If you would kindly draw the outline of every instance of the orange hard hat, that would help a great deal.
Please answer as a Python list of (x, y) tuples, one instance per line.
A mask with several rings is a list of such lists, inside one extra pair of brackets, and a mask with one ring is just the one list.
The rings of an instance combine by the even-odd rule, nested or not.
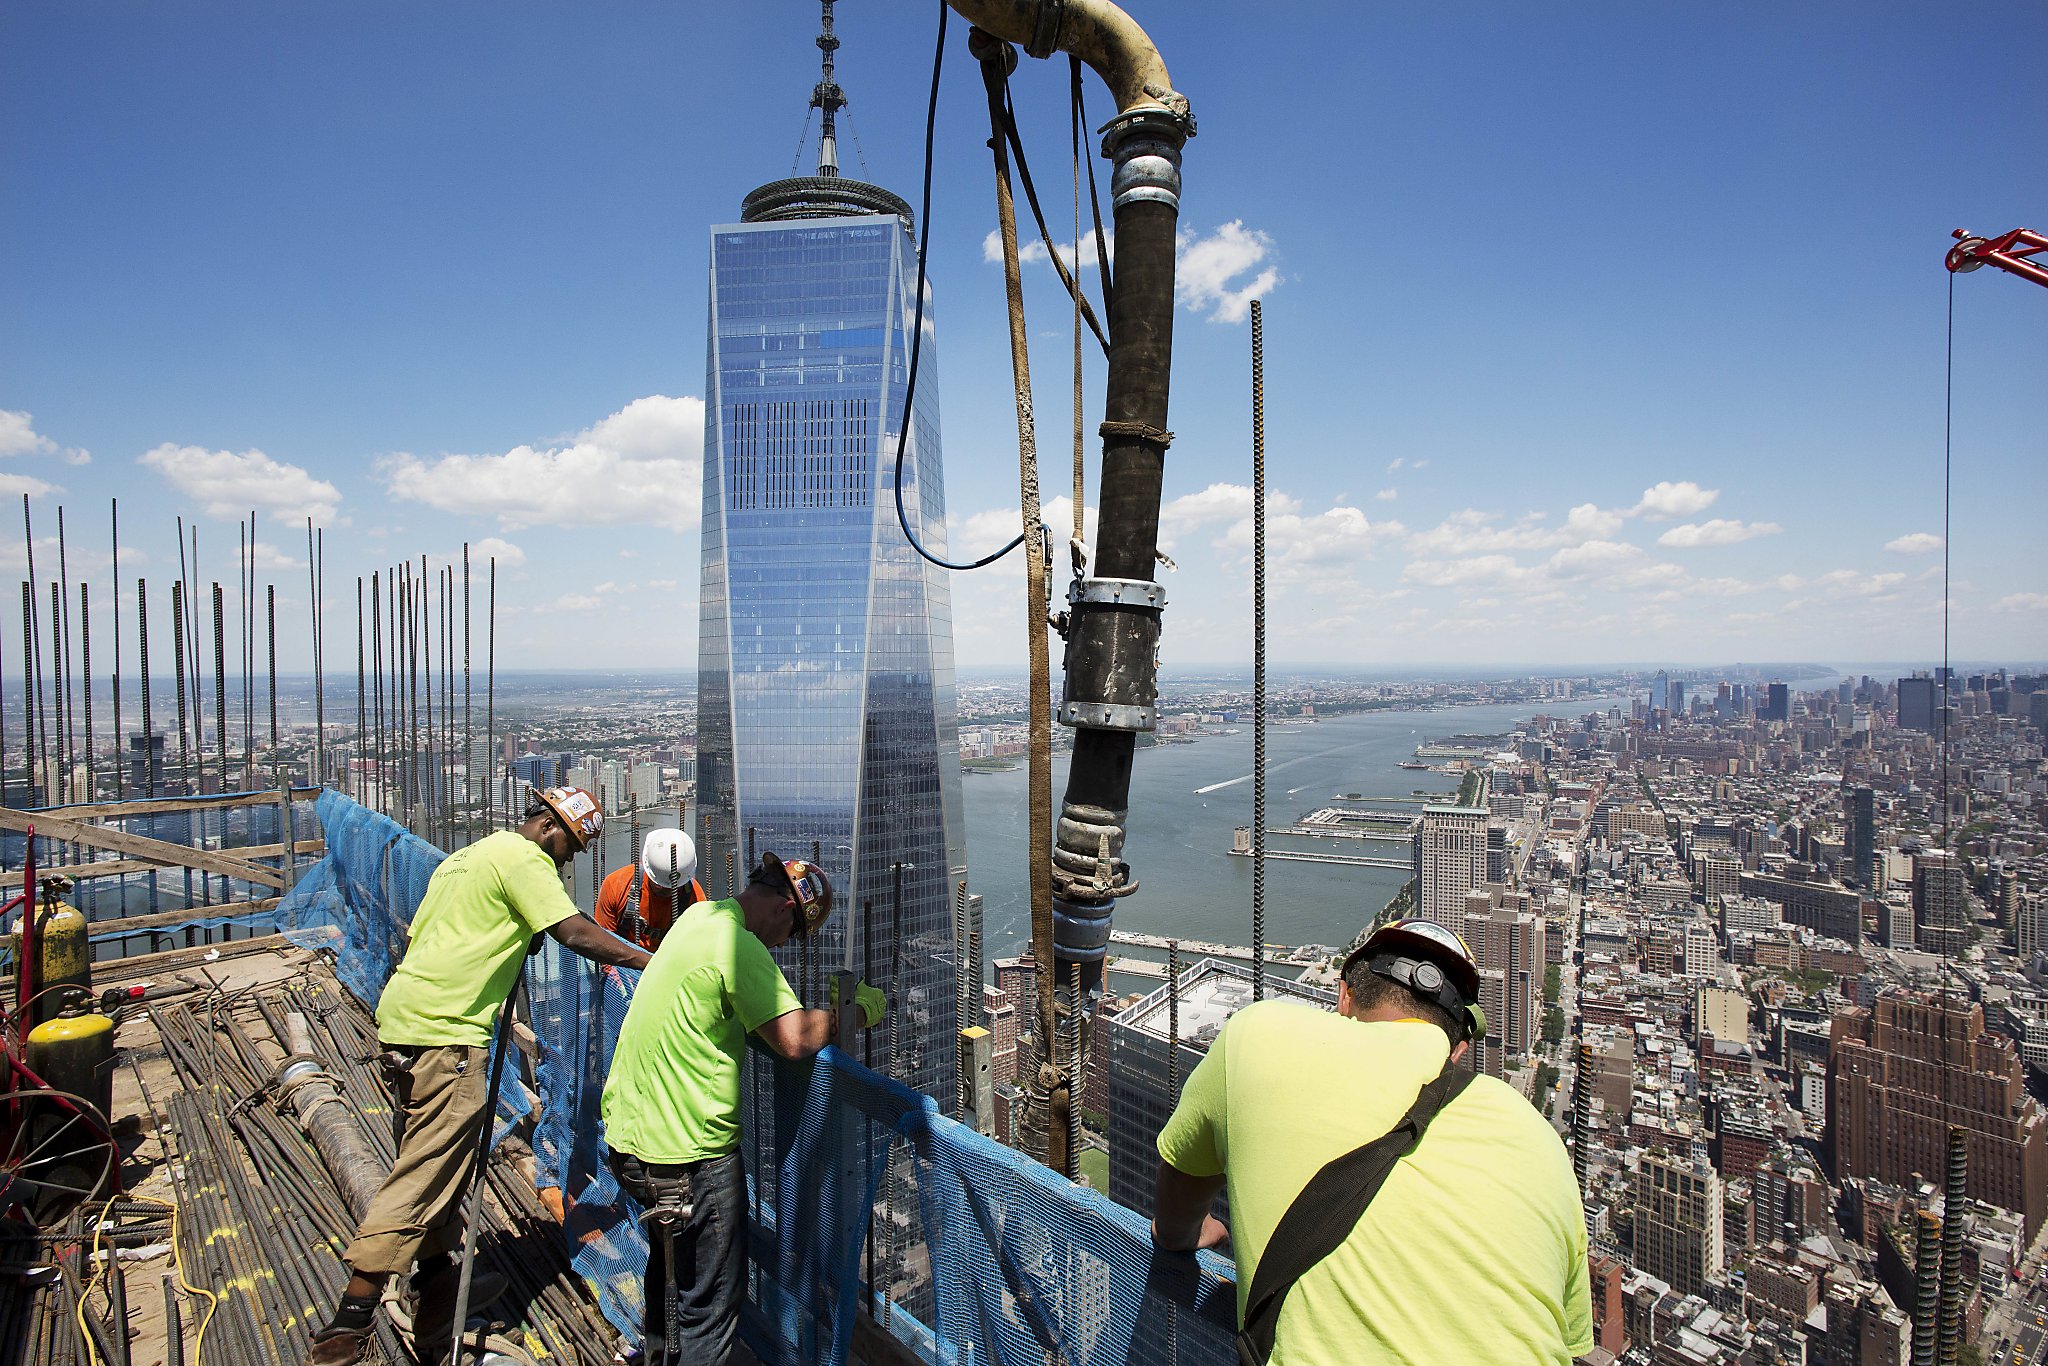
[(601, 808), (596, 798), (583, 788), (571, 786), (559, 786), (533, 790), (535, 798), (546, 807), (568, 833), (579, 852), (586, 849), (601, 833), (604, 820)]

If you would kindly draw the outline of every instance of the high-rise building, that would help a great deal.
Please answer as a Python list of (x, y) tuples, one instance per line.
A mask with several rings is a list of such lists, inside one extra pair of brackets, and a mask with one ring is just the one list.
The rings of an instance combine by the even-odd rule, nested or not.
[(1969, 897), (1963, 869), (1954, 852), (1946, 850), (1924, 850), (1914, 856), (1913, 904), (1918, 950), (1950, 958), (1959, 957), (1968, 946), (1970, 931)]
[(1463, 933), (1467, 893), (1487, 883), (1488, 812), (1485, 808), (1433, 804), (1424, 806), (1420, 828), (1415, 837), (1413, 859), (1416, 882), (1415, 904), (1421, 916), (1453, 932)]
[(1762, 719), (1789, 723), (1790, 715), (1789, 686), (1782, 682), (1773, 682), (1768, 685), (1766, 705), (1762, 713)]
[(1899, 728), (1931, 733), (1936, 729), (1936, 680), (1924, 677), (1898, 679), (1898, 724)]
[(1849, 875), (1845, 880), (1856, 886), (1867, 889), (1873, 885), (1876, 844), (1875, 833), (1875, 797), (1873, 788), (1862, 784), (1849, 792)]
[(1543, 918), (1517, 906), (1503, 903), (1487, 888), (1469, 891), (1461, 931), (1480, 968), (1481, 1006), (1488, 1019), (1488, 1032), (1470, 1056), (1476, 1070), (1499, 1077), (1506, 1063), (1524, 1057), (1538, 1046), (1544, 1002), (1545, 934)]
[(2022, 1060), (2012, 1040), (1987, 1030), (1980, 1004), (1923, 992), (1897, 992), (1880, 997), (1872, 1007), (1845, 1009), (1834, 1016), (1830, 1037), (1827, 1136), (1838, 1180), (1860, 1175), (1907, 1186), (1947, 1167), (1947, 1131), (1952, 1124), (1968, 1130), (1968, 1194), (1976, 1199), (2022, 1214), (2029, 1242), (2048, 1215), (2048, 1114), (2027, 1094)]
[(819, 861), (837, 889), (838, 910), (813, 939), (777, 951), (805, 1001), (820, 1005), (830, 970), (849, 967), (886, 989), (900, 1021), (876, 1067), (951, 1108), (956, 1101), (955, 895), (966, 874), (948, 578), (914, 550), (904, 527), (935, 555), (946, 550), (935, 337), (927, 310), (913, 398), (909, 385), (919, 278), (910, 207), (892, 192), (838, 175), (834, 117), (845, 96), (833, 79), (834, 38), (827, 9), (823, 75), (811, 100), (823, 113), (817, 175), (764, 184), (744, 197), (739, 222), (711, 228), (701, 558), (697, 843), (704, 868), (748, 867), (766, 852)]
[(1659, 1149), (1644, 1153), (1634, 1177), (1634, 1241), (1632, 1261), (1637, 1268), (1683, 1294), (1702, 1294), (1710, 1280), (1719, 1280), (1723, 1269), (1723, 1188), (1721, 1178), (1702, 1157), (1675, 1157)]
[(1649, 705), (1652, 710), (1659, 710), (1668, 708), (1670, 680), (1668, 672), (1660, 670), (1652, 680), (1649, 692)]
[(2023, 889), (2017, 894), (2012, 923), (2012, 933), (2015, 949), (2024, 958), (2030, 961), (2036, 954), (2048, 952), (2048, 893)]

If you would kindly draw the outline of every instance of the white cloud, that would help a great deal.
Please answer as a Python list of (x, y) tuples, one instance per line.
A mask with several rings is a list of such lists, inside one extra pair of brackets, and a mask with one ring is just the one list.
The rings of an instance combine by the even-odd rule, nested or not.
[(1412, 561), (1402, 570), (1401, 581), (1432, 587), (1512, 586), (1528, 582), (1541, 572), (1521, 565), (1510, 556), (1501, 553), (1456, 558)]
[(1708, 490), (1691, 481), (1663, 481), (1645, 490), (1640, 501), (1630, 512), (1630, 516), (1641, 516), (1654, 521), (1666, 521), (1695, 515), (1710, 506), (1719, 496), (1719, 490)]
[(1394, 488), (1386, 488), (1378, 491), (1375, 495), (1376, 500), (1390, 502), (1398, 499), (1398, 490)]
[(2041, 611), (2048, 610), (2048, 593), (2032, 592), (2009, 594), (1998, 601), (1997, 608), (2003, 611)]
[(305, 562), (295, 558), (290, 554), (269, 543), (259, 542), (253, 546), (253, 556), (256, 569), (274, 571), (305, 569)]
[(1546, 562), (1545, 569), (1555, 577), (1569, 579), (1608, 573), (1640, 561), (1645, 553), (1634, 544), (1605, 540), (1591, 540), (1581, 544), (1560, 549)]
[(1900, 536), (1886, 543), (1884, 548), (1888, 551), (1904, 554), (1917, 554), (1928, 553), (1942, 548), (1944, 542), (1942, 537), (1928, 532), (1916, 532)]
[[(1019, 253), (1020, 263), (1050, 263), (1050, 255), (1043, 240), (1035, 237), (1024, 241), (1020, 234)], [(1095, 232), (1092, 228), (1081, 235), (1079, 251), (1080, 269), (1084, 271), (1095, 269), (1099, 266)], [(998, 230), (992, 230), (985, 236), (982, 246), (983, 257), (986, 262), (999, 264), (1002, 260), (1001, 238)], [(1059, 243), (1058, 250), (1062, 259), (1071, 263), (1075, 257), (1075, 249), (1072, 243)], [(1107, 253), (1113, 268), (1115, 259), (1115, 241), (1112, 233), (1106, 236)]]
[(25, 494), (38, 497), (62, 491), (60, 487), (30, 476), (9, 474), (0, 474), (0, 494), (12, 499)]
[(1701, 548), (1731, 545), (1761, 536), (1781, 533), (1782, 526), (1769, 522), (1744, 523), (1738, 520), (1716, 518), (1699, 524), (1685, 524), (1669, 529), (1658, 538), (1658, 544), (1678, 548)]
[(637, 399), (559, 446), (522, 445), (500, 455), (444, 455), (429, 461), (405, 452), (378, 462), (390, 496), (455, 513), (495, 517), (503, 530), (514, 531), (536, 526), (577, 527), (643, 525), (692, 532), (700, 525), (704, 408), (701, 398), (654, 395)]
[(258, 449), (237, 453), (164, 443), (140, 456), (139, 463), (157, 473), (181, 493), (200, 502), (207, 515), (223, 519), (243, 517), (253, 509), (289, 523), (302, 523), (309, 517), (317, 524), (333, 524), (342, 496), (331, 482), (317, 478), (302, 467), (277, 460)]
[(1528, 513), (1510, 525), (1500, 527), (1498, 515), (1473, 509), (1459, 510), (1433, 529), (1418, 533), (1410, 539), (1408, 550), (1421, 556), (1440, 558), (1489, 552), (1546, 550), (1612, 538), (1623, 527), (1623, 514), (1588, 503), (1571, 508), (1563, 525), (1550, 527), (1541, 513)]
[[(1188, 531), (1214, 523), (1231, 523), (1251, 517), (1253, 509), (1253, 490), (1250, 486), (1218, 482), (1196, 493), (1181, 496), (1165, 503), (1161, 510), (1162, 526), (1171, 525), (1178, 531)], [(1300, 512), (1301, 504), (1298, 498), (1268, 490), (1266, 502), (1269, 525), (1272, 518)]]
[[(1403, 537), (1407, 530), (1397, 521), (1373, 522), (1360, 508), (1337, 505), (1309, 518), (1293, 512), (1275, 514), (1269, 510), (1266, 539), (1269, 584), (1282, 587), (1299, 586), (1322, 591), (1358, 589), (1357, 568), (1384, 544)], [(1248, 553), (1254, 545), (1254, 528), (1249, 516), (1232, 525), (1221, 543), (1229, 549)]]
[(29, 412), (0, 409), (0, 458), (34, 455), (57, 455), (69, 464), (80, 465), (90, 462), (90, 453), (80, 449), (60, 447), (57, 443), (33, 430), (32, 416)]
[[(1271, 292), (1281, 280), (1277, 268), (1265, 264), (1273, 249), (1272, 237), (1261, 231), (1246, 228), (1241, 220), (1232, 220), (1205, 237), (1193, 229), (1184, 229), (1178, 234), (1175, 285), (1177, 301), (1192, 312), (1207, 315), (1213, 321), (1236, 323), (1246, 318), (1250, 302)], [(1256, 269), (1257, 273), (1246, 281), (1245, 276)]]

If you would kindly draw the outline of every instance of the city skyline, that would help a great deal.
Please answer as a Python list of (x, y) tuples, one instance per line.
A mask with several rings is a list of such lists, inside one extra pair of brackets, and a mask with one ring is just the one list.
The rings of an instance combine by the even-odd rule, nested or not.
[[(1166, 666), (1247, 658), (1248, 303), (1266, 297), (1274, 660), (1359, 667), (1656, 658), (1938, 656), (1946, 233), (2041, 225), (2046, 205), (2016, 188), (2011, 151), (1952, 128), (2020, 126), (2032, 103), (2028, 45), (1919, 12), (1643, 13), (1596, 5), (1548, 15), (1346, 15), (1358, 41), (1329, 44), (1317, 12), (1136, 11), (1195, 104), (1166, 512)], [(238, 514), (259, 510), (259, 569), (279, 578), (281, 613), (304, 612), (304, 516), (327, 528), (328, 610), (347, 612), (346, 578), (412, 553), (500, 562), (500, 662), (687, 667), (704, 416), (695, 332), (704, 286), (690, 244), (797, 142), (816, 56), (806, 7), (704, 12), (630, 7), (564, 25), (538, 7), (506, 6), (482, 33), (457, 14), (171, 14), (123, 6), (0, 17), (0, 168), (24, 209), (0, 221), (10, 312), (0, 324), (0, 494), (36, 494), (39, 569), (62, 502), (77, 570), (105, 579), (105, 498), (123, 496), (123, 588), (176, 562), (172, 516), (200, 521), (207, 578), (227, 578)], [(2003, 357), (2037, 350), (2048, 316), (2026, 283), (1985, 271), (1956, 281), (1952, 648), (1959, 659), (2048, 656), (2048, 579), (2015, 550), (2048, 488), (2034, 451), (2044, 398), (2004, 380)], [(1015, 532), (1014, 434), (980, 101), (956, 25), (941, 95), (930, 273), (949, 358), (946, 423), (959, 435), (950, 543), (980, 554)], [(854, 99), (840, 149), (850, 174), (903, 188), (918, 183), (930, 15), (842, 11), (841, 76)], [(1067, 308), (1034, 246), (1029, 287), (1047, 520), (1063, 538)], [(954, 580), (963, 668), (1021, 668), (1022, 578), (1011, 564)], [(1066, 242), (1064, 74), (1027, 62), (1013, 82), (1056, 238)], [(1309, 175), (1325, 158), (1258, 90), (1315, 84), (1358, 91), (1355, 175)], [(607, 627), (656, 598), (686, 624), (640, 638)], [(1100, 407), (1100, 366), (1091, 359), (1087, 427)]]

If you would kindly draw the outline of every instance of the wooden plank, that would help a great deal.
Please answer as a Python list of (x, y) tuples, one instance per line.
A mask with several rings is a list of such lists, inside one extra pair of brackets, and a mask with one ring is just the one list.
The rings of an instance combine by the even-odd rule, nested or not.
[[(104, 803), (77, 804), (40, 809), (27, 814), (75, 820), (95, 820), (144, 815), (243, 807), (276, 804), (278, 795), (275, 790), (220, 796), (187, 796)], [(323, 790), (317, 787), (298, 787), (290, 790), (294, 801), (310, 801)]]
[(274, 910), (283, 899), (274, 897), (258, 900), (190, 906), (169, 911), (94, 921), (90, 922), (88, 933), (94, 935), (109, 933), (140, 933), (185, 925), (196, 920), (234, 917)]
[[(38, 877), (63, 876), (76, 883), (101, 878), (163, 870), (164, 864), (143, 860), (109, 860), (97, 862), (38, 868)], [(239, 858), (274, 857), (283, 853), (281, 844), (238, 847), (220, 852)], [(325, 851), (324, 839), (298, 841), (294, 852), (320, 857)], [(21, 886), (23, 872), (16, 870), (0, 872), (0, 890)]]
[(116, 979), (152, 975), (164, 971), (208, 961), (207, 955), (217, 950), (221, 960), (267, 951), (296, 949), (281, 933), (252, 939), (234, 940), (211, 945), (199, 945), (118, 959), (102, 960), (95, 964), (96, 985), (103, 986)]
[(33, 827), (39, 837), (55, 842), (68, 842), (152, 859), (171, 867), (188, 867), (222, 876), (281, 889), (285, 883), (282, 873), (221, 852), (203, 850), (53, 816), (46, 812), (29, 812), (0, 807), (0, 828), (26, 832)]

